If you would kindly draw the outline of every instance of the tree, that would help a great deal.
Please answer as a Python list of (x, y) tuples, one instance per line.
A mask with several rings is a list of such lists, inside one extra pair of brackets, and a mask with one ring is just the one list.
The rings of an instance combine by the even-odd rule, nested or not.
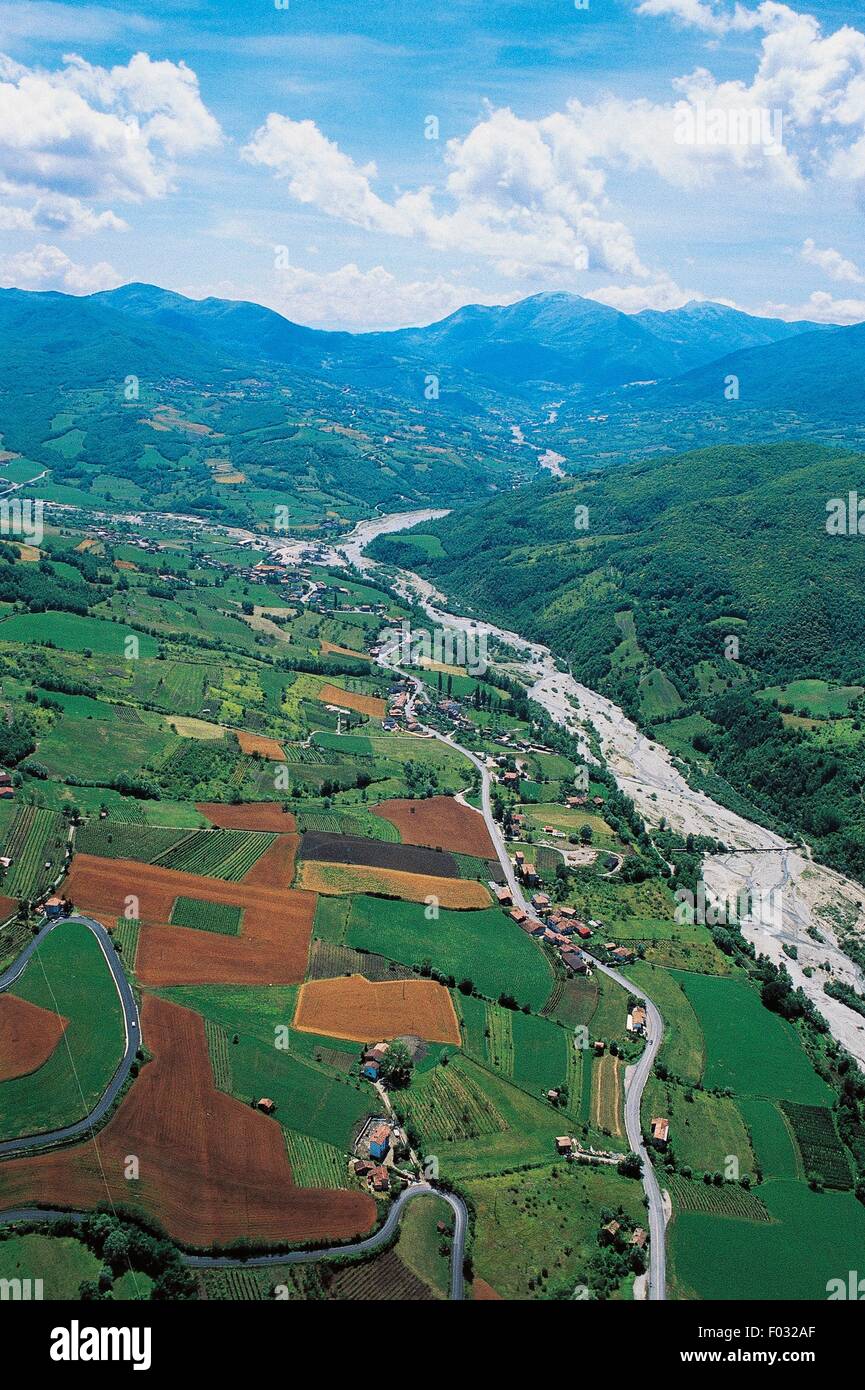
[(413, 1062), (411, 1054), (405, 1043), (398, 1039), (390, 1044), (387, 1052), (381, 1060), (379, 1073), (381, 1081), (390, 1089), (401, 1089), (409, 1084)]

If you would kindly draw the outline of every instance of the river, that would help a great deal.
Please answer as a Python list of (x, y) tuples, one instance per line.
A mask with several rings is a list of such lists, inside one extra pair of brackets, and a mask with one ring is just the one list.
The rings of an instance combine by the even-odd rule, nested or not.
[[(838, 1041), (865, 1067), (865, 1018), (825, 994), (822, 983), (831, 976), (865, 993), (865, 975), (842, 951), (838, 932), (865, 935), (865, 888), (812, 860), (808, 852), (791, 845), (772, 831), (733, 812), (689, 785), (664, 746), (651, 742), (614, 702), (559, 670), (551, 649), (486, 621), (450, 614), (445, 596), (413, 571), (399, 570), (397, 587), (404, 597), (416, 600), (437, 627), (481, 633), (515, 650), (513, 668), (520, 669), (529, 684), (529, 695), (577, 737), (589, 758), (588, 727), (593, 728), (609, 768), (651, 828), (663, 820), (679, 834), (708, 835), (726, 844), (729, 852), (705, 858), (703, 872), (707, 887), (718, 899), (736, 902), (744, 890), (757, 895), (757, 905), (742, 922), (743, 933), (761, 954), (786, 967), (794, 983), (813, 1001)], [(386, 515), (359, 523), (347, 537), (330, 548), (332, 557), (370, 574), (377, 564), (364, 553), (374, 539), (448, 514), (440, 508)], [(796, 950), (796, 959), (783, 950), (785, 946)]]

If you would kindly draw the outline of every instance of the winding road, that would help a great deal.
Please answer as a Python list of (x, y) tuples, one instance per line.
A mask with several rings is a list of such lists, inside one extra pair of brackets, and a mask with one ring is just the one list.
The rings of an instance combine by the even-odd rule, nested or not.
[[(125, 1043), (123, 1056), (105, 1091), (88, 1115), (71, 1125), (38, 1134), (0, 1142), (0, 1159), (39, 1152), (76, 1139), (90, 1137), (112, 1107), (128, 1076), (141, 1040), (140, 1020), (136, 1000), (107, 930), (99, 922), (75, 913), (70, 918), (58, 918), (47, 922), (25, 947), (13, 964), (0, 977), (0, 993), (11, 987), (20, 977), (43, 941), (59, 926), (70, 921), (85, 925), (96, 937), (114, 981), (121, 1003), (124, 1021)], [(395, 1231), (407, 1202), (420, 1195), (438, 1195), (452, 1208), (455, 1220), (451, 1259), (451, 1300), (464, 1299), (464, 1259), (468, 1217), (465, 1205), (455, 1194), (439, 1190), (424, 1181), (404, 1189), (395, 1200), (382, 1226), (368, 1238), (346, 1245), (303, 1251), (294, 1250), (243, 1259), (182, 1253), (184, 1263), (194, 1268), (268, 1267), (289, 1264), (311, 1263), (331, 1257), (370, 1253), (387, 1243)], [(85, 1220), (88, 1213), (29, 1207), (0, 1213), (0, 1225), (12, 1225), (27, 1221), (53, 1223), (64, 1219)]]
[[(661, 1190), (643, 1139), (640, 1119), (642, 1097), (663, 1038), (663, 1021), (659, 1010), (643, 989), (612, 968), (601, 963), (581, 946), (584, 954), (592, 960), (595, 967), (630, 993), (639, 993), (645, 1000), (647, 1017), (647, 1034), (646, 1045), (638, 1061), (627, 1069), (625, 1080), (625, 1122), (629, 1145), (642, 1161), (642, 1181), (647, 1203), (650, 1244), (649, 1249), (648, 1294), (650, 1300), (661, 1301), (666, 1299), (665, 1218)], [(481, 813), (515, 904), (528, 914), (532, 913), (531, 905), (524, 895), (506, 847), (501, 830), (492, 813), (491, 800), (491, 776), (485, 761), (470, 749), (458, 743), (454, 737), (422, 724), (424, 732), (464, 755), (479, 772), (481, 779)], [(379, 653), (379, 664), (409, 680), (419, 693), (424, 687), (422, 679), (396, 665), (391, 659), (396, 647)]]
[[(440, 1190), (427, 1183), (415, 1183), (402, 1191), (394, 1201), (382, 1226), (370, 1236), (362, 1240), (337, 1246), (305, 1250), (293, 1250), (240, 1259), (227, 1256), (198, 1255), (181, 1252), (182, 1263), (194, 1269), (266, 1268), (297, 1264), (313, 1264), (327, 1259), (372, 1253), (386, 1244), (395, 1233), (407, 1203), (420, 1196), (437, 1196), (446, 1202), (454, 1212), (455, 1220), (451, 1257), (450, 1300), (463, 1300), (465, 1295), (463, 1266), (468, 1219), (466, 1205), (454, 1194)], [(25, 1222), (40, 1222), (51, 1224), (64, 1220), (83, 1221), (92, 1213), (30, 1207), (0, 1213), (0, 1225), (9, 1225)]]
[(47, 922), (25, 947), (14, 963), (0, 977), (0, 993), (6, 990), (18, 979), (41, 944), (58, 926), (70, 921), (84, 925), (94, 934), (100, 947), (120, 998), (124, 1022), (125, 1039), (123, 1056), (106, 1089), (89, 1114), (72, 1124), (50, 1131), (0, 1142), (0, 1158), (37, 1152), (90, 1134), (110, 1110), (125, 1083), (141, 1041), (141, 1029), (137, 1003), (109, 933), (98, 921), (76, 914), (68, 918), (57, 918)]

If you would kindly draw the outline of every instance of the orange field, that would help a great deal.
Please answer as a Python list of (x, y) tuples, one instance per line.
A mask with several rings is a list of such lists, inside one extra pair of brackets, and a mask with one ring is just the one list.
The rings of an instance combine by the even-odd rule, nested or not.
[(15, 899), (0, 894), (0, 922), (4, 922), (17, 912), (19, 904)]
[(237, 739), (242, 752), (246, 755), (259, 754), (266, 759), (274, 761), (284, 761), (285, 755), (282, 747), (275, 739), (242, 730), (236, 730)]
[(0, 996), (0, 1082), (27, 1075), (35, 1071), (48, 1060), (61, 1038), (68, 1024), (67, 1019), (20, 998), (5, 993)]
[(301, 1031), (361, 1042), (392, 1038), (403, 1035), (416, 1035), (430, 1042), (461, 1044), (461, 1034), (451, 997), (446, 989), (434, 981), (423, 979), (402, 980), (374, 983), (358, 975), (310, 981), (300, 987), (293, 1026)]
[(472, 1284), (472, 1297), (474, 1301), (485, 1301), (500, 1300), (501, 1296), (483, 1279), (476, 1275)]
[(369, 662), (370, 658), (366, 652), (360, 651), (341, 645), (332, 643), (326, 640), (322, 640), (320, 647), (320, 652), (322, 656), (329, 654), (344, 656), (349, 657)]
[(283, 810), (282, 802), (256, 802), (236, 805), (224, 803), (196, 803), (196, 809), (213, 824), (221, 828), (285, 832), (292, 833), (297, 829), (294, 815)]
[(326, 895), (342, 895), (354, 893), (364, 893), (422, 903), (429, 896), (435, 896), (442, 907), (461, 909), (488, 907), (491, 901), (489, 892), (479, 881), (440, 877), (362, 865), (349, 865), (310, 860), (304, 860), (301, 865), (297, 881), (298, 887)]
[[(169, 985), (226, 983), (256, 985), (296, 983), (304, 978), (315, 906), (314, 894), (260, 883), (234, 883), (126, 860), (112, 860), (78, 854), (62, 889), (78, 907), (108, 921), (124, 915), (128, 894), (138, 897), (137, 911), (142, 924), (136, 963), (137, 975), (142, 984), (161, 988)], [(179, 896), (239, 906), (244, 909), (242, 932), (238, 937), (168, 925), (174, 900)]]
[(296, 856), (300, 842), (300, 836), (296, 834), (281, 834), (248, 871), (242, 880), (245, 885), (259, 885), (270, 888), (289, 888), (294, 877)]
[(373, 808), (375, 814), (387, 820), (398, 829), (403, 843), (458, 852), (488, 859), (496, 859), (496, 852), (481, 814), (447, 796), (437, 796), (421, 800), (395, 799), (384, 802)]
[[(264, 1241), (298, 1241), (345, 1238), (368, 1231), (375, 1219), (375, 1201), (364, 1191), (295, 1188), (279, 1123), (214, 1088), (203, 1023), (199, 1015), (154, 996), (145, 995), (142, 1010), (143, 1039), (155, 1058), (144, 1067), (113, 1118), (97, 1137), (73, 1148), (0, 1164), (0, 1206), (38, 1203), (87, 1208), (106, 1201), (106, 1183), (113, 1203), (136, 1207), (159, 1222), (176, 1240), (195, 1247), (240, 1238)], [(128, 1181), (123, 1169), (131, 1153), (140, 1160), (140, 1179)]]
[(386, 712), (385, 700), (379, 698), (345, 690), (331, 684), (326, 684), (319, 690), (317, 698), (324, 703), (332, 704), (370, 716), (382, 718)]

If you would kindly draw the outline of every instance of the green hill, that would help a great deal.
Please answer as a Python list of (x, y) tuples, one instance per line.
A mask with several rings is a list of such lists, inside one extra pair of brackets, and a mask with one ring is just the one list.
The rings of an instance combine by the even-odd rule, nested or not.
[[(719, 774), (780, 829), (805, 831), (828, 860), (865, 878), (865, 805), (858, 791), (865, 775), (861, 688), (865, 674), (865, 637), (854, 618), (865, 600), (865, 536), (827, 534), (827, 504), (865, 483), (865, 459), (809, 444), (703, 450), (669, 460), (539, 485), (423, 528), (439, 537), (445, 555), (424, 554), (396, 538), (376, 542), (379, 557), (411, 565), (487, 616), (550, 645), (581, 680), (607, 693), (690, 762), (716, 795)], [(801, 708), (785, 687), (802, 678), (820, 682), (824, 700)]]

